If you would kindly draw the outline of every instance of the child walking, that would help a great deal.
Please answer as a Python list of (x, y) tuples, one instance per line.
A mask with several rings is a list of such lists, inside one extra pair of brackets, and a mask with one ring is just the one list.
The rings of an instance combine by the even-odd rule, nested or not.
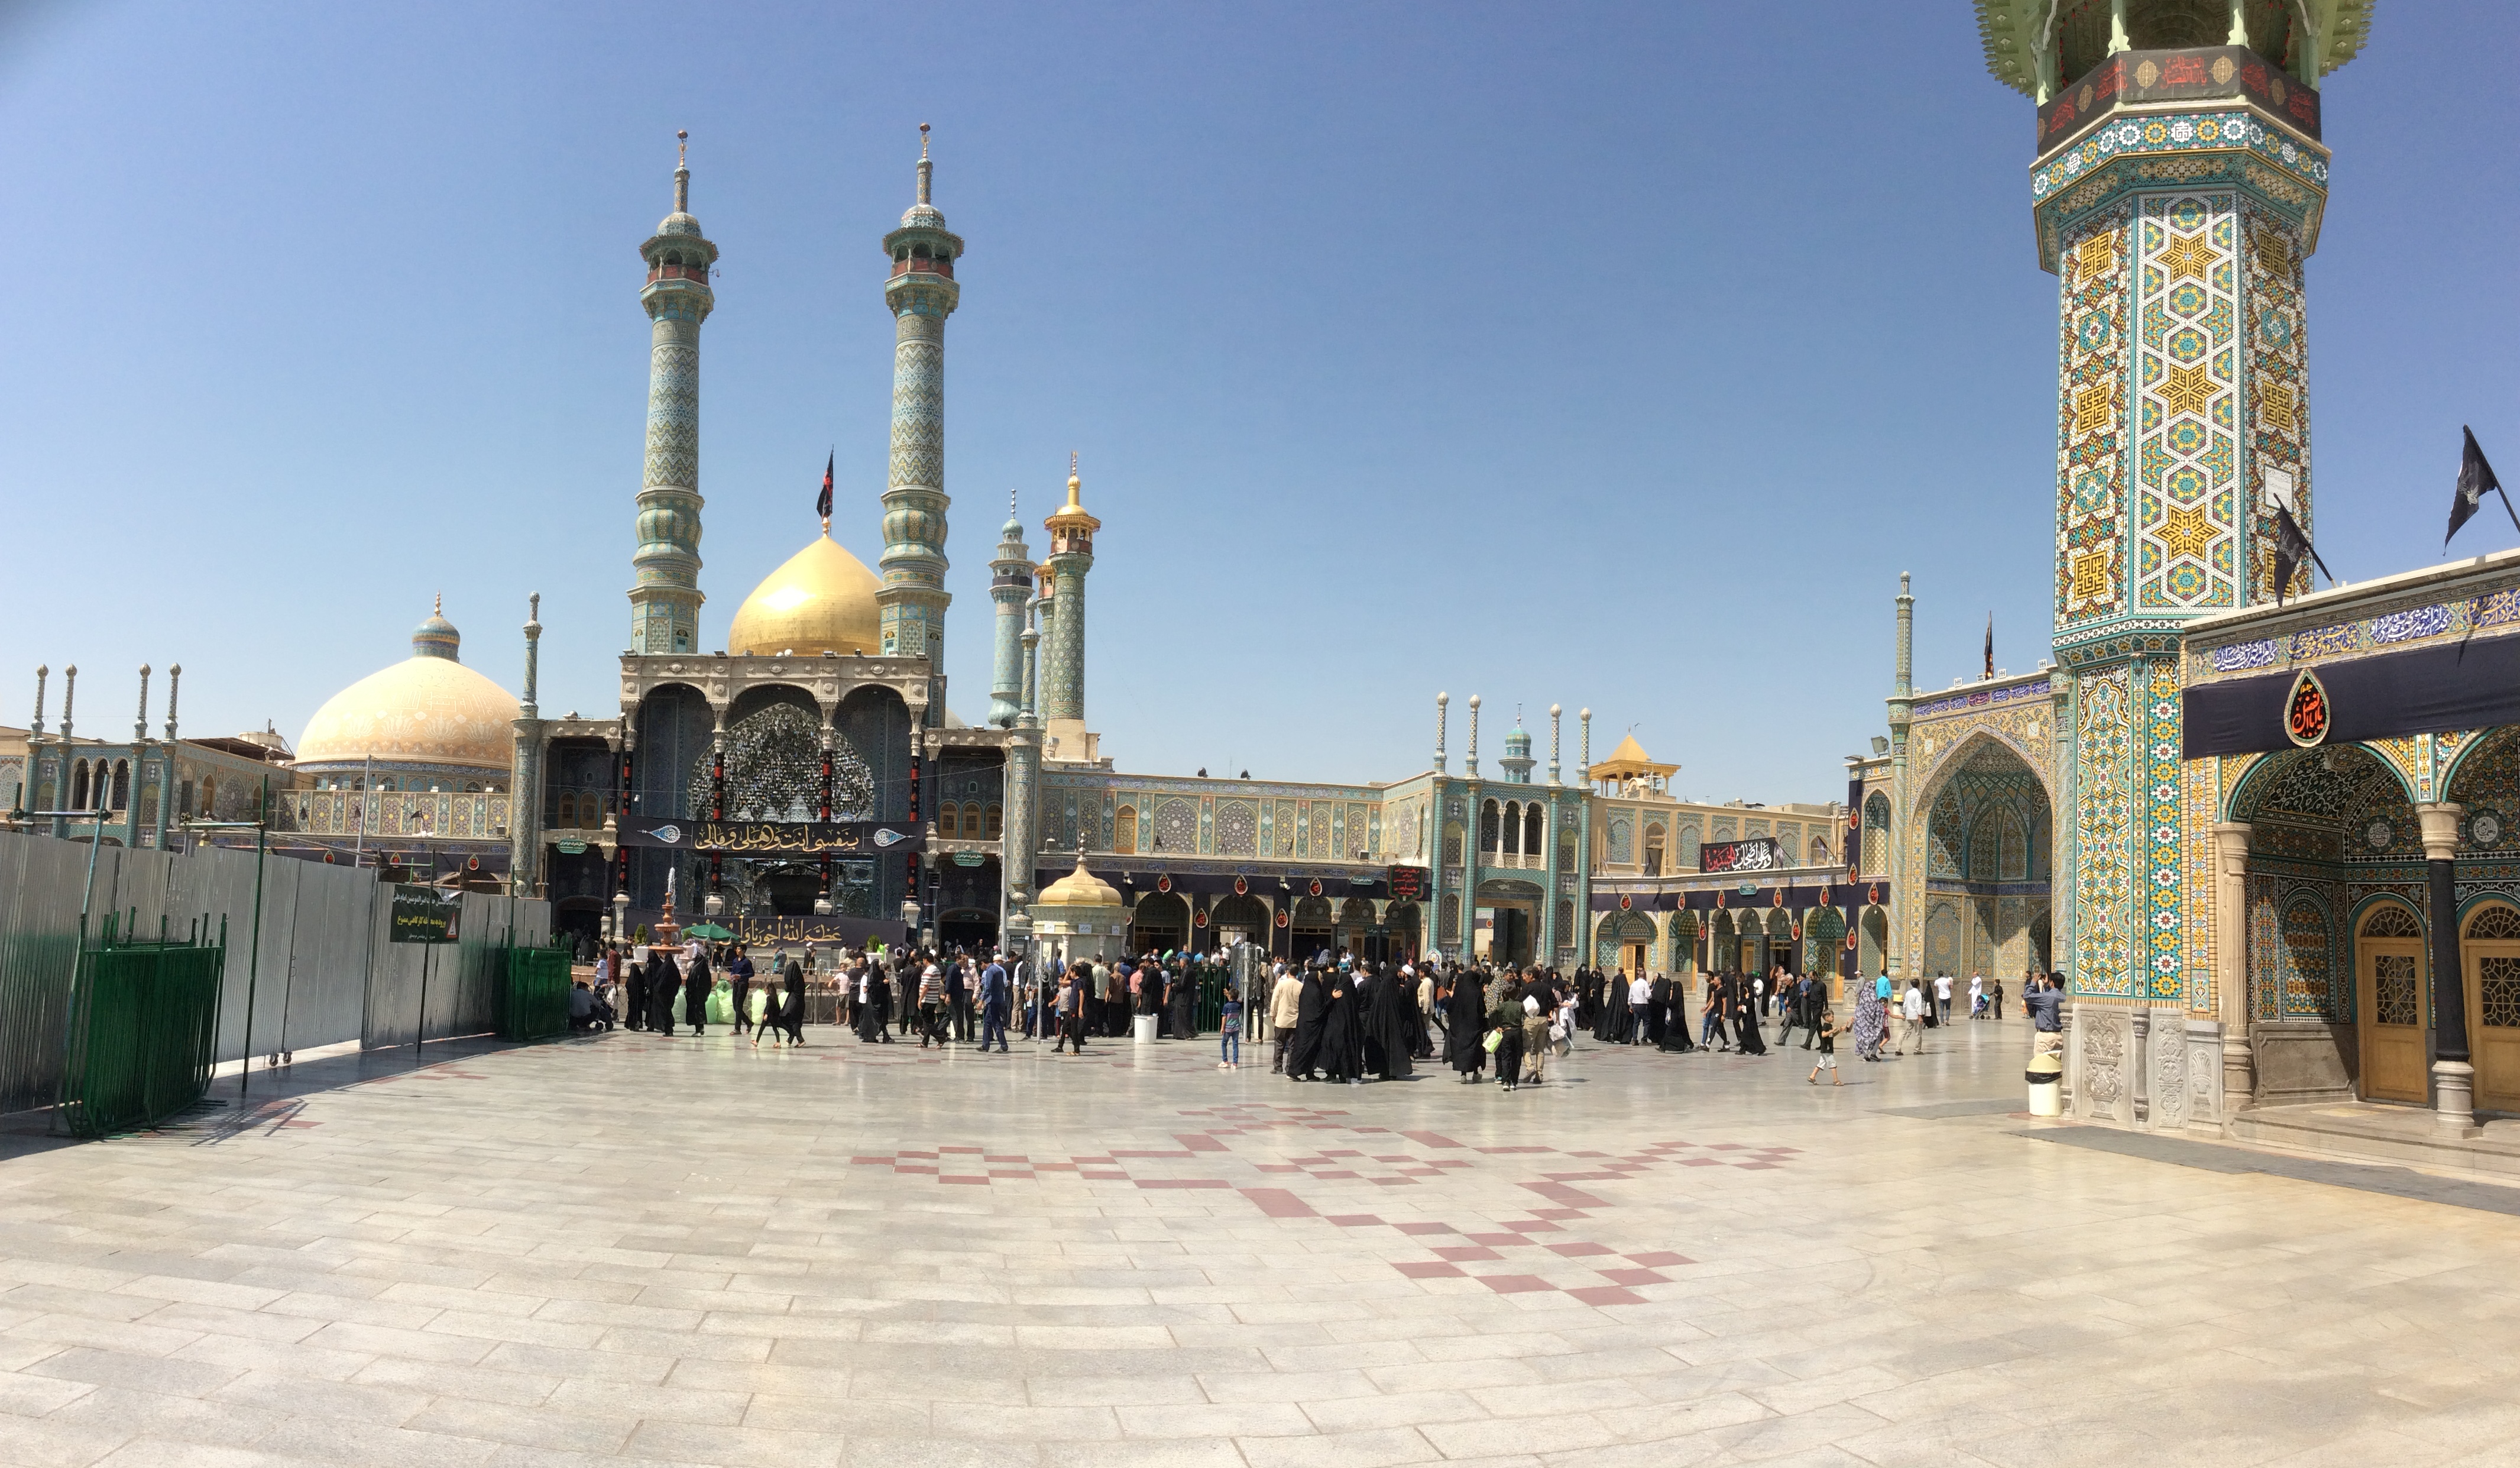
[(1233, 986), (1229, 985), (1224, 987), (1220, 1015), (1220, 1060), (1218, 1068), (1227, 1070), (1239, 1069), (1239, 1048), (1243, 1020), (1243, 1005)]
[(1834, 1041), (1838, 1032), (1832, 1011), (1823, 1009), (1818, 1032), (1819, 1049), (1818, 1060), (1807, 1081), (1816, 1084), (1819, 1074), (1824, 1069), (1832, 1076), (1832, 1085), (1843, 1085), (1834, 1056)]

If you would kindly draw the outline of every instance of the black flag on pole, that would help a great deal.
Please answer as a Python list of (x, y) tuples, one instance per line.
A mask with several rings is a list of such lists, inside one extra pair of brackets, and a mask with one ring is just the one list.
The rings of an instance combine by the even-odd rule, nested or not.
[(817, 503), (817, 514), (825, 523), (826, 529), (832, 511), (833, 470), (835, 448), (827, 460), (827, 467)]
[(2314, 546), (2286, 507), (2277, 504), (2275, 512), (2277, 544), (2274, 568), (2277, 598), (2279, 607), (2303, 562), (2306, 558), (2333, 582), (2335, 578), (2318, 556)]
[(2445, 548), (2460, 527), (2480, 509), (2483, 494), (2490, 489), (2501, 496), (2516, 528), (2520, 529), (2520, 511), (2514, 511), (2508, 497), (2482, 452), (2470, 429), (2463, 426), (2464, 440), (2462, 461), (2445, 539)]
[(1996, 671), (1994, 651), (1993, 617), (1990, 611), (1984, 641), (1984, 677), (1993, 678)]

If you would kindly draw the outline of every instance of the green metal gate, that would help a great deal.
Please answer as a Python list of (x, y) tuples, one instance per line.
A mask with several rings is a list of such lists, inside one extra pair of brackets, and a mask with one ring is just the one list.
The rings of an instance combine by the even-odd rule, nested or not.
[(98, 945), (80, 951), (68, 1027), (62, 1097), (62, 1113), (72, 1135), (94, 1137), (155, 1125), (194, 1104), (205, 1094), (212, 1072), (224, 956), (224, 931), (219, 941), (121, 941), (115, 916), (107, 916)]
[(567, 1032), (569, 1026), (569, 993), (572, 984), (571, 951), (564, 945), (538, 947), (509, 947), (504, 949), (494, 992), (494, 1031), (501, 1039), (533, 1040)]

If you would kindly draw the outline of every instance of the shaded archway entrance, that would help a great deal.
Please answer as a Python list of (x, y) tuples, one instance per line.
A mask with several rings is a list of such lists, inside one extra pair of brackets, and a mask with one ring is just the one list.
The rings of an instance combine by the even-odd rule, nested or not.
[(1259, 898), (1245, 895), (1229, 895), (1218, 899), (1209, 916), (1214, 947), (1230, 948), (1237, 942), (1249, 942), (1264, 946), (1269, 942), (1271, 917), (1266, 904)]
[(1187, 941), (1190, 928), (1188, 903), (1178, 895), (1157, 893), (1142, 896), (1130, 916), (1130, 951), (1140, 954), (1179, 950)]
[(1497, 963), (1520, 966), (1533, 963), (1543, 895), (1537, 885), (1515, 881), (1494, 881), (1481, 884), (1477, 893), (1473, 951)]
[(2017, 990), (2031, 970), (2048, 967), (2040, 939), (2050, 919), (2054, 809), (2047, 777), (2010, 745), (1989, 732), (1977, 732), (1961, 740), (1924, 779), (1909, 818), (1908, 889), (1901, 901), (1902, 966), (1907, 974), (1926, 978), (1948, 974), (1963, 984), (1969, 976), (1996, 976)]
[(2245, 995), (2258, 1103), (2267, 1105), (2361, 1098), (2423, 1104), (2430, 1090), (2429, 921), (2416, 904), (2427, 880), (2420, 832), (2406, 778), (2392, 763), (2361, 746), (2336, 745), (2271, 756), (2252, 764), (2235, 783), (2229, 804), (2230, 822), (2248, 827), (2249, 854), (2243, 876)]

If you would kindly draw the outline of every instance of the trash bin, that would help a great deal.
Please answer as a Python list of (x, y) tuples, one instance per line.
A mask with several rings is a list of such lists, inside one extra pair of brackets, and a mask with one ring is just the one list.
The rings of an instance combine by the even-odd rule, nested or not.
[(2061, 1116), (2061, 1058), (2051, 1053), (2041, 1053), (2032, 1059), (2025, 1073), (2030, 1114), (2035, 1117), (2051, 1118)]
[(1158, 1037), (1159, 1015), (1141, 1013), (1133, 1017), (1133, 1041), (1138, 1044), (1154, 1043)]

